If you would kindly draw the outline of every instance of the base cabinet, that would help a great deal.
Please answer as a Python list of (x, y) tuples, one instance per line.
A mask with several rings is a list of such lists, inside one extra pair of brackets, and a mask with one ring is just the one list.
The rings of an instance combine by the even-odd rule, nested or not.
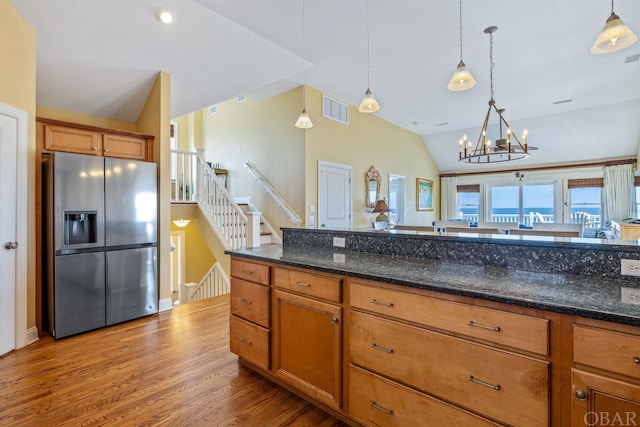
[(601, 375), (574, 369), (572, 373), (573, 384), (572, 427), (597, 426), (635, 426), (640, 425), (640, 385), (618, 380)]
[(274, 353), (273, 364), (274, 375), (328, 406), (336, 408), (341, 407), (341, 373), (342, 307), (276, 289), (274, 293)]

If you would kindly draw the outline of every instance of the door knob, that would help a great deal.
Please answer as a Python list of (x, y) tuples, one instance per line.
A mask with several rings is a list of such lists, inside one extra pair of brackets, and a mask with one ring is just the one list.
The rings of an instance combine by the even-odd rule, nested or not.
[(4, 248), (8, 250), (15, 249), (19, 248), (18, 247), (18, 243), (16, 242), (7, 242), (4, 244)]

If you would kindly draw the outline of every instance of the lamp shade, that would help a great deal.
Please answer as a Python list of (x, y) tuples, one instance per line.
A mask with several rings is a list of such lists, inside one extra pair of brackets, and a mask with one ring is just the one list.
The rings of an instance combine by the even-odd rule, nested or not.
[(368, 88), (364, 97), (359, 106), (358, 111), (365, 113), (372, 113), (379, 110), (380, 106)]
[(372, 212), (380, 214), (376, 217), (376, 221), (384, 221), (388, 220), (388, 217), (383, 213), (390, 212), (391, 210), (386, 203), (384, 199), (382, 199), (377, 201), (375, 206)]
[(297, 120), (295, 124), (295, 127), (303, 129), (308, 129), (313, 127), (313, 124), (308, 114), (305, 109), (303, 109)]
[(461, 91), (466, 90), (472, 88), (476, 85), (476, 82), (470, 71), (467, 68), (463, 61), (460, 61), (455, 72), (454, 73), (448, 84), (447, 89), (451, 91)]
[(610, 17), (607, 19), (606, 24), (591, 48), (591, 53), (598, 54), (613, 52), (623, 49), (635, 43), (638, 38), (628, 26), (621, 20), (619, 16), (614, 13), (612, 13)]

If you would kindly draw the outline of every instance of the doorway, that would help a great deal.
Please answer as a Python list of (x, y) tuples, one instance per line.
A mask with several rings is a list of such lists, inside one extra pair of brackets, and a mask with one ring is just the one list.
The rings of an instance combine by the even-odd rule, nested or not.
[(351, 181), (352, 171), (352, 166), (326, 162), (318, 160), (318, 228), (323, 229), (349, 229), (352, 225), (351, 209), (352, 203), (351, 199), (352, 189)]
[(405, 208), (406, 198), (405, 196), (406, 180), (404, 176), (389, 174), (389, 202), (388, 204), (391, 211), (390, 215), (392, 223), (397, 224), (405, 224)]
[(27, 344), (27, 272), (26, 257), (27, 237), (26, 229), (27, 207), (27, 112), (0, 103), (0, 198), (3, 202), (0, 211), (0, 280), (0, 299), (4, 303), (0, 314), (0, 355)]

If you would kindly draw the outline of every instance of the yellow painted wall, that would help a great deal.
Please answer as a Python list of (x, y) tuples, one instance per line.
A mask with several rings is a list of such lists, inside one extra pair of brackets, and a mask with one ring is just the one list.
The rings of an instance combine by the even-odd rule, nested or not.
[(199, 230), (196, 221), (192, 220), (188, 225), (182, 228), (176, 226), (175, 224), (171, 223), (171, 231), (185, 231), (185, 284), (190, 282), (199, 283), (216, 261), (213, 255)]
[[(220, 162), (223, 168), (229, 169), (229, 190), (235, 197), (249, 196), (276, 228), (293, 226), (241, 165), (248, 159), (274, 184), (305, 222), (311, 214), (309, 207), (317, 204), (317, 184), (318, 160), (352, 166), (353, 204), (353, 228), (369, 228), (376, 214), (367, 213), (365, 202), (364, 175), (372, 164), (383, 174), (381, 196), (388, 197), (388, 185), (389, 173), (406, 177), (406, 224), (429, 225), (439, 217), (439, 170), (420, 136), (401, 128), (374, 115), (359, 113), (356, 107), (349, 106), (349, 126), (322, 117), (322, 93), (305, 85), (306, 107), (315, 126), (305, 131), (292, 126), (300, 111), (302, 96), (301, 87), (263, 101), (249, 99), (241, 104), (235, 99), (217, 104), (217, 112), (211, 116), (208, 108), (196, 112), (202, 115), (207, 161)], [(416, 177), (434, 181), (434, 210), (417, 212), (416, 207)]]
[(45, 118), (90, 126), (100, 127), (102, 128), (135, 132), (137, 129), (136, 123), (122, 121), (93, 116), (77, 113), (38, 106), (36, 110), (36, 113), (39, 118)]
[[(353, 228), (370, 228), (373, 220), (377, 214), (362, 213), (366, 206), (364, 176), (371, 165), (375, 166), (382, 176), (381, 196), (388, 199), (389, 189), (388, 185), (389, 173), (406, 176), (406, 224), (417, 225), (431, 225), (432, 221), (439, 218), (439, 170), (420, 136), (379, 118), (374, 114), (365, 114), (358, 112), (356, 107), (349, 106), (349, 126), (322, 117), (322, 93), (306, 86), (306, 108), (315, 126), (305, 131), (305, 167), (306, 218), (310, 216), (309, 205), (317, 205), (317, 186), (318, 160), (352, 166), (353, 210)], [(416, 211), (416, 177), (434, 181), (434, 211)]]
[(27, 276), (27, 328), (35, 327), (35, 186), (35, 127), (36, 105), (36, 34), (8, 0), (0, 0), (0, 67), (0, 102), (26, 111), (28, 115), (27, 168), (28, 180), (27, 184), (28, 198), (27, 205), (28, 213), (27, 224), (28, 228), (27, 233), (27, 263), (28, 267)]
[(170, 145), (170, 93), (171, 89), (170, 82), (171, 76), (165, 72), (160, 72), (155, 82), (137, 121), (136, 130), (141, 133), (154, 136), (154, 159), (158, 165), (158, 186), (159, 192), (158, 197), (158, 260), (159, 296), (161, 300), (170, 298), (170, 183), (170, 169), (169, 165)]
[(295, 225), (243, 166), (244, 162), (248, 160), (257, 167), (298, 214), (302, 218), (304, 209), (304, 132), (293, 125), (300, 111), (302, 96), (299, 88), (262, 101), (249, 99), (239, 104), (235, 98), (217, 105), (217, 112), (211, 115), (208, 108), (194, 113), (196, 126), (200, 114), (205, 144), (205, 159), (213, 163), (220, 163), (220, 167), (228, 170), (228, 189), (234, 197), (250, 196), (252, 201), (264, 214), (267, 219), (278, 232), (281, 227), (290, 227)]

